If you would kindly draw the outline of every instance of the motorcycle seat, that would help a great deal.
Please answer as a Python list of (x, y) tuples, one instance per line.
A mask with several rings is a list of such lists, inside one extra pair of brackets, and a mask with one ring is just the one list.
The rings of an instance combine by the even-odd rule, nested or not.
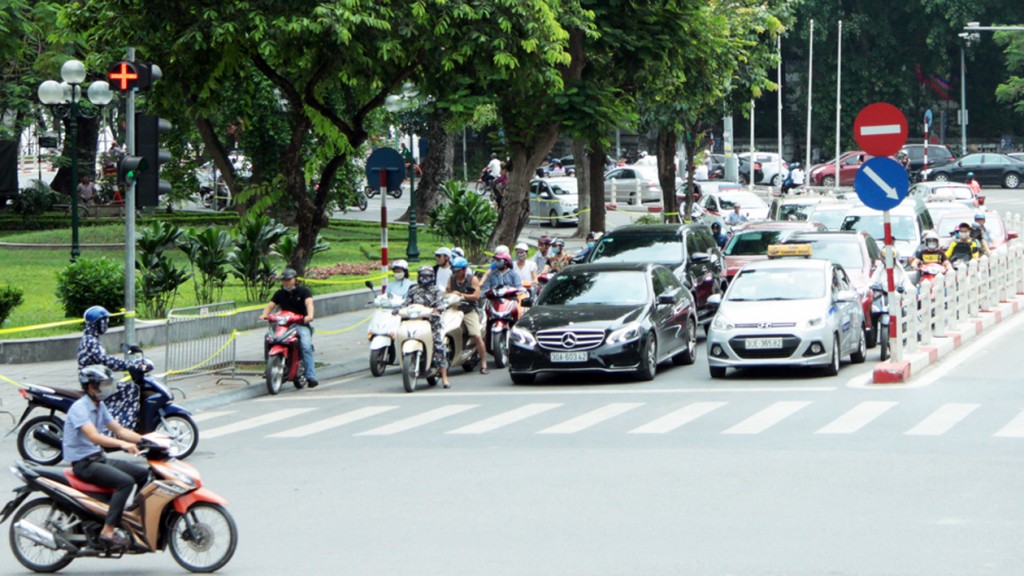
[(41, 476), (71, 487), (82, 492), (98, 494), (112, 494), (115, 490), (112, 488), (104, 487), (89, 483), (79, 479), (73, 472), (71, 467), (44, 467), (40, 466), (32, 469)]
[(74, 399), (78, 399), (84, 396), (84, 392), (78, 388), (78, 390), (72, 389), (63, 388), (51, 387), (55, 392), (58, 395)]

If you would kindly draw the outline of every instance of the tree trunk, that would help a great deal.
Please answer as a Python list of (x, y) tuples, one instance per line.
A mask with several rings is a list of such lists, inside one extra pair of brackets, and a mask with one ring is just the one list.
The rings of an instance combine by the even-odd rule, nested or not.
[(604, 174), (605, 164), (604, 160), (606, 155), (604, 148), (599, 144), (595, 142), (590, 144), (590, 152), (587, 165), (583, 168), (589, 171), (589, 189), (591, 213), (590, 211), (590, 231), (606, 231), (606, 210), (604, 184)]
[[(417, 222), (429, 225), (431, 212), (444, 201), (443, 184), (453, 178), (454, 144), (454, 137), (445, 131), (444, 126), (447, 115), (435, 114), (427, 123), (425, 130), (421, 136), (427, 140), (426, 156), (421, 159), (422, 175), (417, 183), (415, 196), (416, 200), (416, 214)], [(407, 221), (409, 214), (408, 209), (401, 219)]]
[(514, 246), (519, 236), (529, 219), (529, 184), (535, 173), (536, 168), (551, 149), (558, 137), (558, 125), (553, 125), (543, 134), (535, 139), (531, 148), (521, 144), (510, 144), (509, 182), (502, 201), (496, 226), (491, 236), (488, 247), (493, 248), (498, 245)]
[(675, 181), (677, 169), (675, 159), (677, 136), (673, 131), (666, 129), (658, 130), (656, 146), (658, 177), (663, 193), (663, 214), (666, 222), (679, 221), (678, 203), (675, 194)]
[(695, 200), (694, 196), (695, 186), (694, 181), (696, 152), (700, 138), (696, 136), (684, 139), (683, 145), (686, 155), (686, 170), (687, 174), (685, 184), (685, 189), (687, 192), (685, 196), (685, 203), (681, 216), (683, 221), (687, 221), (691, 220), (692, 208)]
[(572, 149), (575, 163), (577, 183), (579, 216), (576, 234), (581, 237), (585, 237), (590, 230), (591, 214), (591, 198), (589, 192), (590, 173), (587, 169), (589, 158), (584, 141), (573, 140)]

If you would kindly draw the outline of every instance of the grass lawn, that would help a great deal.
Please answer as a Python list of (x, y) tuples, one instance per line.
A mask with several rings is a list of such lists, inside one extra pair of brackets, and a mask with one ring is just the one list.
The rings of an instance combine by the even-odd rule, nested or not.
[[(29, 326), (66, 320), (61, 303), (56, 297), (57, 273), (69, 263), (70, 249), (0, 248), (0, 284), (8, 284), (23, 290), (23, 303), (15, 309), (2, 328)], [(340, 264), (366, 265), (380, 260), (380, 227), (374, 223), (332, 221), (330, 228), (321, 232), (322, 236), (331, 246), (330, 250), (315, 256), (307, 274), (318, 268), (330, 268)], [(327, 279), (330, 284), (312, 282), (308, 285), (315, 294), (347, 291), (361, 287), (365, 279), (380, 276), (377, 268), (365, 274), (334, 274)], [(70, 229), (0, 234), (0, 241), (14, 243), (66, 244), (70, 242)], [(80, 244), (124, 242), (124, 224), (80, 227)], [(405, 225), (389, 226), (390, 261), (404, 257), (408, 241), (408, 230)], [(442, 242), (429, 228), (421, 227), (417, 231), (422, 263), (433, 264), (432, 252)], [(79, 331), (80, 325), (0, 335), (0, 339), (34, 338)], [(246, 301), (243, 288), (237, 279), (229, 279), (220, 301), (233, 301), (240, 307), (258, 303)], [(124, 262), (123, 249), (81, 248), (81, 257), (104, 257)], [(184, 307), (197, 305), (193, 285), (190, 281), (181, 287), (172, 307)], [(173, 257), (179, 266), (188, 266), (187, 258), (180, 252)]]

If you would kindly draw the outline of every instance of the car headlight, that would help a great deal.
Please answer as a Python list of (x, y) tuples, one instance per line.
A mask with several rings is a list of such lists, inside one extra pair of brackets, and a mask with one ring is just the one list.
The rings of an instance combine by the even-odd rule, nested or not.
[(638, 339), (642, 332), (642, 328), (638, 322), (632, 322), (612, 332), (607, 339), (607, 343), (610, 345), (623, 344)]
[(532, 349), (537, 345), (537, 341), (533, 335), (528, 331), (519, 327), (513, 327), (511, 334), (511, 338), (514, 344), (519, 345), (519, 346)]
[(713, 319), (711, 327), (717, 330), (731, 330), (735, 328), (734, 324), (729, 321), (722, 314), (717, 314)]
[(814, 328), (822, 325), (824, 321), (824, 317), (820, 316), (805, 320), (801, 322), (802, 327)]

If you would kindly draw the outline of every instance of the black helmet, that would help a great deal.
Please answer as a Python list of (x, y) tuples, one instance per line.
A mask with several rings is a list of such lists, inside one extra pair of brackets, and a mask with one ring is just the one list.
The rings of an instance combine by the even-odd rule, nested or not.
[(99, 386), (113, 381), (113, 375), (110, 369), (105, 366), (99, 365), (83, 367), (79, 373), (79, 379), (82, 389), (86, 390), (91, 383)]
[(285, 268), (282, 272), (280, 277), (282, 280), (293, 279), (297, 277), (297, 272), (292, 268)]
[(432, 267), (428, 266), (421, 266), (418, 272), (418, 276), (417, 281), (420, 286), (427, 287), (435, 283), (435, 273)]

